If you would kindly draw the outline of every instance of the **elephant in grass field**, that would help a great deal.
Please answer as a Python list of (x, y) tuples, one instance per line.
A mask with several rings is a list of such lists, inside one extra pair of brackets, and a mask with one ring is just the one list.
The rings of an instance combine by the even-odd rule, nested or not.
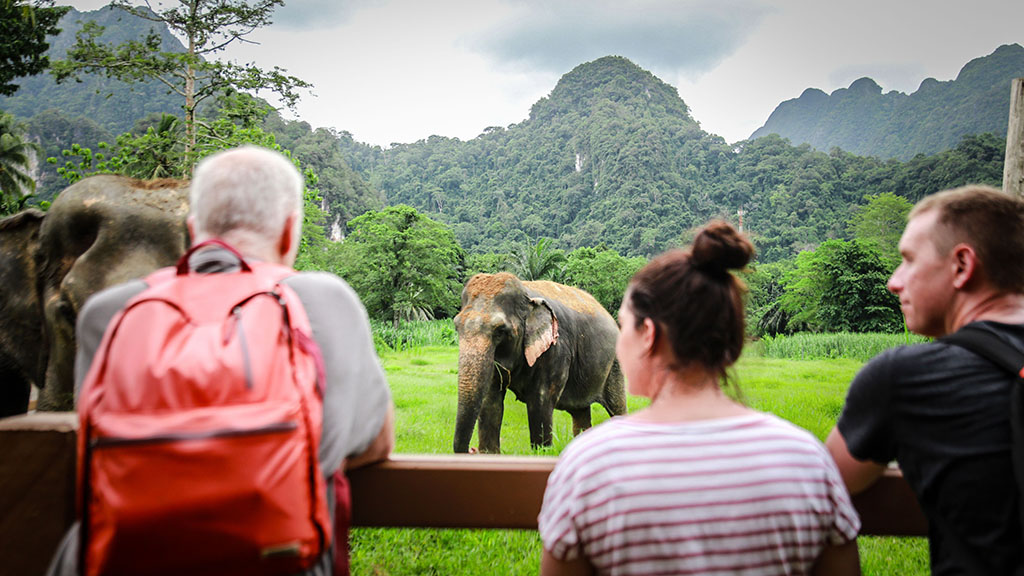
[(531, 445), (536, 448), (552, 445), (552, 418), (555, 407), (572, 415), (574, 434), (591, 426), (591, 403), (600, 403), (610, 415), (626, 414), (626, 398), (622, 374), (615, 356), (618, 327), (611, 315), (589, 294), (579, 289), (546, 281), (523, 281), (508, 273), (474, 275), (462, 292), (462, 307), (454, 322), (459, 335), (458, 404), (454, 441), (455, 453), (467, 453), (475, 425), (479, 422), (478, 435), (480, 452), (500, 453), (500, 434), (506, 389), (527, 405)]
[(172, 180), (142, 181), (116, 175), (99, 175), (83, 179), (61, 192), (46, 213), (31, 209), (0, 221), (0, 382), (0, 417), (27, 411), (31, 383), (41, 388), (37, 407), (42, 410), (73, 410), (73, 374), (75, 350), (75, 322), (79, 310), (90, 295), (104, 288), (145, 275), (158, 268), (174, 264), (187, 247), (186, 217), (188, 210), (187, 182)]

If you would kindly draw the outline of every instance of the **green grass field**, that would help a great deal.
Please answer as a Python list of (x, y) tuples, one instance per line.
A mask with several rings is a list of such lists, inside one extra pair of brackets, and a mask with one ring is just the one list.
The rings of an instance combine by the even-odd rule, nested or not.
[[(352, 535), (352, 573), (357, 575), (468, 574), (522, 575), (538, 573), (541, 545), (536, 531), (498, 530), (358, 529)], [(458, 346), (414, 346), (401, 351), (381, 350), (381, 357), (396, 404), (397, 453), (450, 453), (457, 406), (456, 391)], [(756, 346), (737, 366), (734, 377), (748, 406), (779, 415), (824, 439), (833, 426), (843, 403), (847, 386), (862, 362), (848, 359), (816, 360), (796, 360), (756, 357)], [(859, 538), (863, 573), (881, 575), (928, 575), (927, 542), (922, 538), (891, 538), (865, 537)], [(557, 454), (572, 438), (571, 418), (563, 412), (555, 411), (553, 448), (541, 452), (530, 450), (525, 406), (508, 394), (501, 437), (503, 454)], [(607, 419), (607, 414), (595, 404), (592, 415), (595, 426)], [(641, 409), (647, 400), (630, 397), (629, 411)]]

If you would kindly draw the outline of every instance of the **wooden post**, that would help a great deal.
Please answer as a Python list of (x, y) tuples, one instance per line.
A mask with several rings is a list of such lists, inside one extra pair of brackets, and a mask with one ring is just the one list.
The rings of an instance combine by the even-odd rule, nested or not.
[(1009, 116), (1004, 167), (1003, 191), (1024, 198), (1024, 78), (1013, 79)]

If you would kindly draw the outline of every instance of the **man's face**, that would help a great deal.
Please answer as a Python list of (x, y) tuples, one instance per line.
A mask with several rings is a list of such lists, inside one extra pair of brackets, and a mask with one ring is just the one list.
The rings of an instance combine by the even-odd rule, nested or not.
[(953, 283), (956, 270), (956, 263), (950, 254), (939, 254), (934, 239), (938, 216), (938, 211), (927, 211), (910, 220), (899, 242), (899, 248), (902, 260), (887, 284), (887, 288), (898, 296), (908, 329), (916, 333), (932, 337), (945, 335), (947, 328), (947, 315), (951, 313), (953, 298), (956, 292)]

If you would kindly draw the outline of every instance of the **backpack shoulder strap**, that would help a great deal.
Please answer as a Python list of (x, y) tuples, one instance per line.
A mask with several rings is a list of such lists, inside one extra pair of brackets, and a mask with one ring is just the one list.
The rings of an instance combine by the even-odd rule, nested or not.
[(937, 340), (962, 347), (988, 360), (997, 366), (1012, 374), (1020, 381), (1024, 381), (1024, 353), (994, 333), (990, 331), (975, 325), (968, 325)]

